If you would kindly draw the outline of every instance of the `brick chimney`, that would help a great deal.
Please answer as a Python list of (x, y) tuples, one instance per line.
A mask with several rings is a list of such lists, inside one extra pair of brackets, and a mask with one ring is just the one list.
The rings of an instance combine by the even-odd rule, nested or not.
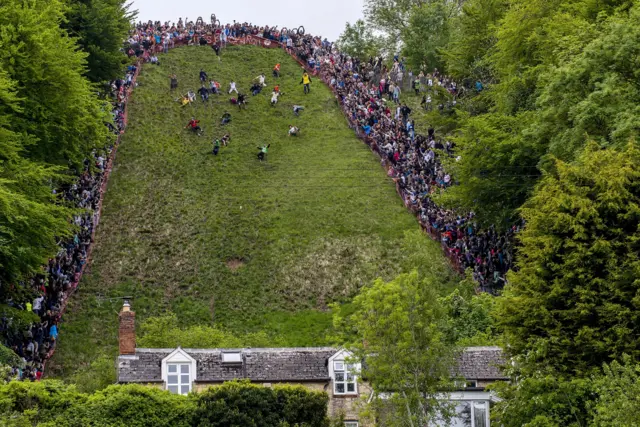
[(126, 298), (119, 314), (119, 355), (131, 355), (135, 354), (136, 346), (135, 323), (135, 312), (131, 311), (131, 307), (129, 302)]

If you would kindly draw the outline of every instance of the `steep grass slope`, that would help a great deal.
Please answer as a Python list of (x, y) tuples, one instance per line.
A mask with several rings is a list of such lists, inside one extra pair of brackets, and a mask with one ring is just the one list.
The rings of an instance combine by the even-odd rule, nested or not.
[[(91, 265), (70, 304), (61, 329), (59, 346), (48, 374), (67, 375), (102, 354), (115, 354), (117, 346), (117, 312), (123, 295), (131, 295), (139, 320), (169, 311), (175, 312), (183, 326), (215, 323), (238, 333), (261, 330), (274, 335), (278, 344), (296, 346), (325, 344), (331, 328), (330, 302), (348, 302), (361, 286), (380, 276), (389, 279), (408, 266), (401, 248), (405, 230), (419, 229), (414, 217), (405, 209), (375, 155), (354, 136), (330, 91), (315, 80), (310, 95), (303, 95), (300, 66), (281, 51), (247, 46), (226, 48), (220, 63), (209, 47), (178, 48), (160, 58), (161, 66), (145, 65), (130, 105), (128, 125), (109, 184)], [(242, 112), (228, 102), (229, 95), (212, 96), (208, 103), (181, 107), (169, 89), (168, 74), (177, 73), (181, 92), (199, 87), (198, 73), (202, 67), (226, 89), (233, 78), (246, 93), (253, 79), (264, 71), (269, 85), (260, 95), (249, 98), (248, 108)], [(274, 81), (270, 71), (277, 62), (282, 63), (282, 76), (278, 81), (283, 95), (276, 107), (270, 107), (269, 100)], [(215, 157), (211, 154), (211, 140), (230, 131), (233, 141)], [(201, 120), (205, 135), (200, 138), (183, 129), (192, 115)], [(423, 236), (418, 243), (442, 263), (438, 245)], [(257, 145), (271, 143), (267, 163), (256, 160)], [(287, 137), (289, 123), (299, 126), (303, 133), (298, 138)], [(227, 110), (233, 115), (232, 123), (222, 129), (219, 118)], [(306, 107), (299, 118), (292, 113), (294, 103)]]

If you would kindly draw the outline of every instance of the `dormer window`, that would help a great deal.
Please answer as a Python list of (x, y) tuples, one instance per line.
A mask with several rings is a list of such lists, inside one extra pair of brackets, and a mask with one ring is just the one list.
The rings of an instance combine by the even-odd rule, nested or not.
[(334, 361), (333, 370), (334, 374), (333, 378), (334, 386), (334, 394), (339, 395), (344, 395), (357, 394), (357, 380), (356, 371), (354, 365), (346, 363), (343, 361)]
[(328, 359), (329, 375), (333, 383), (333, 395), (338, 396), (344, 396), (357, 395), (358, 391), (357, 378), (360, 373), (361, 367), (360, 363), (353, 363), (353, 354), (343, 348)]
[(193, 383), (196, 379), (196, 361), (182, 349), (178, 348), (163, 359), (161, 364), (162, 372), (162, 378), (165, 383), (165, 389), (173, 393), (185, 395), (192, 391), (192, 387)]

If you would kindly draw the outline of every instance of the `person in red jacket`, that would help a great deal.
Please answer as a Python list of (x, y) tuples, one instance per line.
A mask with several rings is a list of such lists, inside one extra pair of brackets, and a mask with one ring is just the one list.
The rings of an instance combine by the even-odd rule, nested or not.
[(199, 125), (200, 120), (196, 120), (193, 116), (192, 118), (189, 122), (185, 128), (189, 128), (190, 129), (199, 136), (201, 135), (202, 131), (202, 130)]

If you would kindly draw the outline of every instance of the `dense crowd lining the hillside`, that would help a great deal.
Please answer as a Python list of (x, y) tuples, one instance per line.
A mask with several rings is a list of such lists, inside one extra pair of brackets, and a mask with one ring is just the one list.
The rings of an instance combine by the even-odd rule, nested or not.
[[(76, 182), (55, 191), (60, 191), (65, 202), (85, 211), (81, 214), (74, 215), (72, 220), (77, 228), (73, 238), (59, 242), (59, 250), (55, 257), (49, 260), (42, 273), (34, 276), (29, 283), (36, 296), (32, 302), (8, 301), (8, 305), (17, 309), (32, 311), (40, 317), (40, 322), (32, 324), (27, 330), (12, 334), (12, 319), (5, 315), (0, 320), (0, 325), (10, 338), (7, 344), (15, 353), (23, 359), (24, 367), (13, 367), (10, 377), (28, 380), (37, 380), (41, 378), (45, 362), (52, 354), (55, 349), (58, 336), (58, 325), (68, 298), (77, 285), (88, 257), (94, 230), (99, 220), (99, 204), (109, 160), (117, 139), (114, 137), (114, 143), (92, 153), (92, 158), (84, 161), (81, 175)], [(115, 135), (121, 135), (125, 126), (125, 105), (136, 71), (136, 66), (129, 66), (124, 78), (111, 82), (109, 89), (112, 108), (113, 123), (106, 124)], [(17, 284), (22, 287), (27, 284)]]
[[(413, 89), (422, 94), (422, 107), (431, 108), (432, 90), (435, 85), (443, 87), (453, 95), (453, 105), (438, 105), (440, 109), (455, 105), (456, 96), (465, 88), (459, 86), (451, 79), (438, 73), (413, 75), (396, 56), (392, 69), (387, 69), (380, 59), (362, 61), (339, 53), (332, 42), (300, 32), (237, 23), (221, 26), (200, 21), (184, 23), (180, 19), (177, 24), (141, 23), (133, 30), (123, 50), (130, 56), (149, 62), (158, 62), (156, 54), (182, 44), (213, 44), (216, 55), (229, 42), (250, 35), (277, 41), (312, 73), (322, 78), (334, 91), (352, 128), (380, 156), (389, 176), (393, 178), (405, 203), (418, 217), (421, 223), (433, 237), (438, 238), (458, 269), (473, 269), (473, 277), (482, 291), (494, 292), (503, 286), (505, 273), (511, 268), (513, 259), (513, 236), (521, 227), (516, 224), (503, 235), (491, 227), (486, 231), (479, 228), (472, 213), (461, 215), (438, 206), (431, 200), (430, 193), (454, 184), (437, 157), (441, 155), (454, 156), (454, 145), (436, 136), (433, 128), (425, 136), (416, 133), (408, 105), (399, 103), (404, 74)], [(31, 279), (31, 287), (37, 295), (33, 302), (8, 302), (13, 308), (33, 311), (41, 320), (22, 333), (11, 335), (8, 344), (25, 362), (25, 368), (15, 367), (10, 376), (28, 380), (41, 379), (45, 361), (53, 354), (58, 336), (58, 323), (66, 305), (66, 300), (77, 285), (87, 259), (94, 230), (99, 220), (99, 206), (105, 174), (114, 144), (93, 153), (93, 158), (85, 160), (83, 171), (77, 182), (61, 190), (65, 200), (87, 211), (72, 218), (78, 230), (72, 239), (60, 242), (60, 250), (41, 273)], [(128, 66), (125, 78), (110, 83), (114, 124), (107, 125), (114, 134), (121, 135), (125, 126), (125, 104), (137, 70), (135, 66)], [(11, 319), (3, 315), (0, 325), (5, 331), (11, 331)]]

